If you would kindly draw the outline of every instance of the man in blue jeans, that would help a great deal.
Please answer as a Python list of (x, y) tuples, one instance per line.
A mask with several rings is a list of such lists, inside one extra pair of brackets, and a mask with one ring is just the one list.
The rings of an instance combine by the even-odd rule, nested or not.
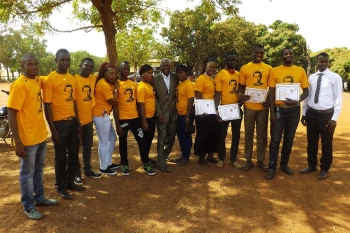
[(25, 54), (21, 60), (21, 65), (24, 70), (24, 74), (22, 75), (11, 85), (8, 103), (9, 113), (8, 117), (10, 126), (12, 130), (13, 136), (16, 146), (16, 154), (20, 159), (20, 175), (21, 201), (24, 207), (25, 214), (31, 219), (38, 220), (44, 216), (34, 206), (49, 206), (57, 204), (57, 200), (44, 198), (43, 177), (43, 171), (45, 163), (45, 158), (47, 147), (46, 141), (47, 137), (47, 133), (46, 126), (44, 122), (41, 94), (41, 89), (42, 77), (38, 77), (39, 67), (39, 63), (35, 56), (31, 54)]
[[(271, 121), (270, 131), (271, 137), (269, 153), (270, 151), (270, 161), (268, 165), (268, 171), (265, 178), (268, 180), (272, 179), (275, 173), (278, 159), (279, 146), (283, 133), (283, 144), (281, 154), (281, 160), (280, 167), (282, 171), (289, 175), (293, 175), (293, 171), (289, 168), (288, 164), (291, 151), (295, 134), (300, 118), (300, 108), (299, 103), (308, 96), (308, 89), (309, 83), (304, 69), (293, 64), (294, 53), (292, 48), (286, 48), (282, 50), (282, 56), (283, 64), (277, 67), (273, 68), (273, 78), (269, 86), (270, 90), (269, 94), (270, 104), (270, 123)], [(288, 83), (292, 84), (299, 83), (302, 89), (302, 93), (299, 99), (293, 100), (288, 98), (283, 101), (275, 101), (276, 83)]]

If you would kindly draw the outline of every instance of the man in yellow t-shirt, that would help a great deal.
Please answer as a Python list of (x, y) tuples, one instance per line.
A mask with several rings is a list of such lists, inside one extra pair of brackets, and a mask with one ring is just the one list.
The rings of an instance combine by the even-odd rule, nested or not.
[(57, 194), (66, 199), (71, 199), (71, 196), (66, 189), (72, 189), (80, 191), (86, 189), (79, 186), (74, 183), (75, 175), (79, 161), (78, 155), (79, 151), (79, 135), (81, 131), (81, 127), (75, 102), (75, 91), (76, 82), (74, 77), (67, 72), (70, 65), (70, 53), (65, 49), (59, 49), (56, 53), (57, 70), (52, 72), (44, 79), (43, 86), (43, 98), (45, 115), (51, 131), (55, 152), (55, 167), (56, 183), (55, 183)]
[(249, 102), (249, 99), (253, 96), (245, 95), (244, 93), (246, 88), (264, 89), (267, 90), (270, 81), (272, 77), (272, 67), (262, 62), (265, 53), (264, 46), (260, 44), (254, 45), (253, 54), (253, 61), (241, 67), (240, 72), (240, 81), (239, 94), (245, 102), (244, 107), (245, 142), (245, 157), (247, 161), (245, 165), (241, 169), (248, 172), (253, 166), (252, 160), (253, 145), (254, 129), (256, 126), (257, 142), (257, 158), (258, 162), (257, 165), (262, 171), (266, 172), (268, 168), (264, 163), (266, 153), (267, 143), (268, 110), (269, 103), (267, 99), (261, 103)]
[(8, 103), (9, 112), (8, 116), (10, 127), (12, 131), (16, 147), (16, 154), (20, 159), (20, 175), (21, 201), (24, 207), (24, 211), (27, 216), (32, 219), (41, 219), (43, 215), (35, 209), (35, 206), (48, 206), (57, 204), (57, 200), (44, 198), (43, 175), (47, 145), (46, 141), (47, 137), (47, 131), (43, 116), (41, 92), (42, 77), (38, 77), (39, 67), (38, 59), (32, 54), (25, 54), (21, 60), (21, 66), (24, 70), (24, 74), (19, 77), (10, 87), (10, 93)]
[[(303, 100), (307, 97), (309, 92), (308, 89), (309, 83), (304, 69), (293, 64), (294, 53), (292, 48), (286, 48), (282, 50), (282, 57), (283, 65), (273, 68), (273, 79), (269, 85), (270, 91), (269, 95), (270, 101), (270, 122), (271, 120), (270, 133), (271, 137), (269, 153), (270, 153), (270, 161), (268, 165), (269, 170), (266, 175), (266, 179), (271, 180), (275, 173), (278, 160), (279, 145), (283, 135), (283, 144), (281, 154), (281, 158), (280, 167), (282, 171), (289, 175), (293, 175), (293, 172), (288, 165), (290, 155), (296, 130), (298, 126), (300, 117), (300, 109), (299, 102)], [(299, 99), (288, 99), (284, 101), (275, 101), (276, 91), (276, 83), (299, 83), (303, 91)]]
[[(97, 76), (93, 75), (92, 74), (94, 67), (94, 61), (90, 58), (84, 58), (80, 65), (80, 71), (79, 75), (75, 75), (76, 83), (75, 92), (76, 102), (78, 110), (79, 119), (82, 126), (82, 135), (81, 139), (82, 149), (82, 154), (84, 165), (84, 175), (88, 177), (101, 178), (101, 174), (95, 172), (91, 170), (91, 150), (93, 143), (93, 130), (92, 113), (91, 109), (93, 105), (95, 85)], [(82, 185), (83, 183), (81, 176), (80, 163), (78, 163), (75, 179), (74, 183), (78, 185)]]
[[(221, 102), (221, 105), (234, 104), (239, 102), (238, 94), (239, 84), (239, 72), (235, 71), (236, 61), (236, 54), (233, 52), (228, 52), (226, 55), (226, 67), (217, 74), (215, 78), (215, 86), (216, 90), (215, 95), (215, 102), (217, 107)], [(218, 141), (219, 152), (218, 154), (219, 160), (216, 165), (218, 167), (222, 167), (226, 156), (226, 137), (229, 124), (231, 123), (231, 132), (232, 136), (230, 154), (230, 158), (229, 163), (238, 168), (242, 168), (241, 164), (237, 161), (238, 148), (240, 137), (240, 130), (241, 126), (242, 118), (228, 121), (223, 121), (219, 122), (219, 143)], [(242, 112), (240, 108), (239, 109), (241, 112), (242, 117)]]
[(138, 114), (136, 96), (137, 90), (137, 86), (136, 82), (131, 81), (128, 77), (130, 73), (130, 64), (124, 60), (120, 65), (119, 69), (121, 77), (118, 81), (117, 102), (115, 117), (118, 136), (119, 136), (119, 149), (121, 160), (122, 175), (127, 176), (130, 172), (129, 168), (127, 148), (127, 139), (129, 130), (133, 133), (134, 137), (137, 142), (139, 149), (141, 159), (144, 166), (144, 171), (149, 175), (154, 175), (155, 173), (151, 166), (145, 140), (140, 118)]

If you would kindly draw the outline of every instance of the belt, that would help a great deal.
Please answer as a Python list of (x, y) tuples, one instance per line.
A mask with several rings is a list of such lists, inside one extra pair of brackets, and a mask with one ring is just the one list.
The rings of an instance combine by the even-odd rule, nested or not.
[(71, 116), (63, 119), (61, 120), (71, 120), (75, 118), (75, 116)]
[(310, 107), (309, 107), (308, 111), (309, 110), (316, 113), (321, 114), (330, 113), (334, 112), (334, 108), (332, 108), (324, 110), (317, 110)]
[(276, 107), (283, 108), (292, 108), (297, 106), (295, 106), (281, 105), (280, 105), (276, 105)]

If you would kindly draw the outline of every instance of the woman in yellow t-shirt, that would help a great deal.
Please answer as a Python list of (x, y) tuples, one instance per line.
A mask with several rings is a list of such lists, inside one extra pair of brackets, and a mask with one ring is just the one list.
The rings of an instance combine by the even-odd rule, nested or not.
[[(217, 160), (213, 158), (213, 153), (218, 151), (218, 122), (216, 114), (204, 114), (195, 116), (197, 132), (195, 141), (194, 152), (195, 155), (199, 156), (198, 163), (209, 168), (210, 164), (206, 161), (217, 162)], [(216, 66), (217, 62), (215, 58), (209, 57), (204, 60), (203, 68), (200, 76), (196, 80), (195, 87), (196, 85), (195, 95), (196, 99), (208, 99), (214, 101), (215, 91), (215, 85), (213, 76), (215, 75), (216, 71)], [(206, 154), (208, 155), (207, 159), (205, 159)]]
[(95, 103), (92, 109), (93, 122), (94, 122), (99, 140), (98, 152), (100, 161), (100, 173), (108, 175), (115, 175), (118, 173), (114, 170), (120, 166), (112, 163), (112, 153), (113, 155), (116, 139), (116, 134), (110, 119), (110, 115), (112, 108), (116, 103), (116, 102), (113, 96), (114, 90), (115, 88), (114, 83), (116, 79), (117, 69), (116, 67), (106, 62), (100, 66), (98, 76), (96, 81), (95, 92)]
[(177, 125), (177, 135), (182, 154), (180, 158), (176, 159), (178, 166), (182, 166), (186, 165), (189, 161), (190, 152), (192, 147), (192, 135), (186, 131), (186, 127), (193, 126), (194, 118), (193, 106), (194, 98), (194, 86), (192, 82), (187, 78), (187, 67), (184, 65), (178, 65), (176, 68), (176, 74), (178, 79), (180, 83), (177, 87), (176, 93), (177, 97), (176, 107), (178, 112)]

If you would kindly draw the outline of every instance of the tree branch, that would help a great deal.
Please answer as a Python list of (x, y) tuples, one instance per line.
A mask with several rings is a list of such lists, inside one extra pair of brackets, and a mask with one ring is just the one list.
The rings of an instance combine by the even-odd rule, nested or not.
[(96, 25), (86, 26), (70, 30), (59, 30), (55, 28), (50, 24), (47, 24), (47, 26), (51, 29), (56, 32), (72, 32), (82, 30), (86, 30), (84, 31), (88, 32), (95, 28), (102, 28), (102, 25)]

